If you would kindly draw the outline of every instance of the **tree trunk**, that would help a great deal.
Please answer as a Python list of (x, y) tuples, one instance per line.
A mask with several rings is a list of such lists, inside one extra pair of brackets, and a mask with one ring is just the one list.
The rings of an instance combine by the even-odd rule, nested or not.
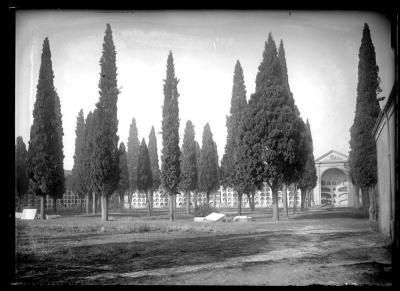
[(369, 197), (368, 188), (364, 187), (361, 189), (362, 195), (362, 213), (364, 217), (368, 217), (369, 215)]
[(209, 194), (211, 193), (207, 192), (206, 193), (207, 204), (209, 204)]
[(359, 190), (360, 188), (358, 186), (354, 185), (354, 200), (353, 198), (354, 204), (354, 208), (358, 209), (360, 208), (359, 197)]
[(53, 198), (53, 208), (54, 214), (57, 214), (57, 199), (55, 198)]
[(81, 196), (80, 198), (80, 212), (82, 215), (83, 211), (83, 200)]
[(197, 189), (194, 193), (194, 204), (195, 210), (197, 207), (197, 193), (198, 195), (197, 191)]
[(300, 188), (301, 192), (301, 211), (304, 211), (304, 209), (306, 201), (304, 200), (306, 200), (306, 196), (307, 192), (306, 194), (307, 189), (305, 188)]
[(312, 196), (311, 189), (307, 189), (306, 191), (308, 199), (307, 197), (307, 207), (311, 207)]
[(151, 206), (150, 201), (149, 192), (147, 191), (145, 192), (146, 198), (146, 202), (148, 211), (148, 215), (150, 218), (151, 214), (151, 211), (150, 206), (151, 208), (150, 204)]
[(242, 193), (238, 193), (238, 214), (240, 215), (242, 214), (241, 210), (242, 198)]
[(190, 215), (190, 191), (187, 191), (187, 215)]
[(370, 203), (369, 210), (369, 220), (372, 221), (377, 221), (378, 219), (378, 208), (377, 197), (375, 189), (375, 186), (370, 186), (369, 188), (368, 186), (369, 199)]
[(150, 191), (150, 214), (152, 215), (153, 208), (154, 204), (153, 203), (154, 191), (152, 188)]
[(132, 207), (132, 204), (133, 192), (129, 191), (128, 201), (129, 205), (129, 209), (133, 208)]
[(293, 195), (294, 193), (293, 200), (293, 214), (296, 214), (297, 202), (297, 188), (298, 187), (294, 186), (294, 190)]
[(287, 196), (287, 186), (284, 182), (282, 185), (282, 194), (283, 210), (283, 216), (286, 218), (288, 218), (288, 213)]
[(43, 220), (45, 219), (45, 196), (43, 195), (41, 196), (40, 197), (40, 219)]
[(102, 192), (101, 199), (101, 214), (102, 212), (101, 219), (103, 221), (107, 221), (108, 219), (108, 197), (103, 193)]
[(214, 199), (213, 203), (214, 201), (214, 208), (216, 208), (216, 192), (214, 189), (214, 196), (213, 201)]
[(253, 191), (251, 194), (251, 203), (252, 201), (251, 206), (251, 210), (254, 211), (255, 210), (255, 206), (254, 199), (255, 194)]
[(96, 201), (96, 193), (94, 190), (92, 194), (93, 196), (93, 206), (92, 204), (93, 215), (95, 215), (97, 211), (96, 206), (97, 206)]
[(170, 221), (174, 221), (174, 215), (173, 211), (174, 213), (173, 206), (173, 199), (174, 195), (170, 194), (169, 197), (170, 201), (169, 205), (170, 203)]
[(271, 188), (272, 194), (272, 201), (273, 215), (272, 217), (274, 221), (278, 221), (279, 219), (279, 212), (278, 197), (278, 187), (275, 185), (274, 184)]
[(86, 215), (89, 215), (90, 207), (89, 208), (90, 200), (89, 193), (86, 193), (85, 197), (86, 203), (85, 207), (86, 209)]

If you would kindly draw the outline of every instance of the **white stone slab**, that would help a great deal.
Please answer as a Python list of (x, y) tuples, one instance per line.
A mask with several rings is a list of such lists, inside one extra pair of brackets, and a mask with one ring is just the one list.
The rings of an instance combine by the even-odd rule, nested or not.
[(252, 217), (248, 216), (235, 216), (233, 220), (233, 221), (244, 222), (252, 221)]
[(194, 217), (194, 222), (205, 222), (205, 220), (206, 222), (205, 217)]
[(207, 219), (205, 220), (211, 222), (215, 222), (222, 221), (224, 218), (225, 220), (226, 215), (225, 214), (213, 212), (214, 213), (212, 213), (205, 217)]
[(37, 209), (23, 209), (23, 211), (21, 217), (22, 220), (34, 220), (37, 212)]
[(46, 215), (46, 219), (52, 219), (57, 218), (62, 216), (60, 215)]
[(15, 212), (15, 218), (17, 219), (21, 219), (22, 215), (22, 212)]

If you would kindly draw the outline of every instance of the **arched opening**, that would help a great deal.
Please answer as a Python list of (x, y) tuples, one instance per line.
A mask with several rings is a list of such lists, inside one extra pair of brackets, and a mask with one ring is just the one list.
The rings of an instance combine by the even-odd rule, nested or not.
[(321, 177), (321, 205), (329, 205), (337, 207), (348, 207), (348, 186), (347, 175), (341, 170), (336, 168), (332, 168), (325, 171)]

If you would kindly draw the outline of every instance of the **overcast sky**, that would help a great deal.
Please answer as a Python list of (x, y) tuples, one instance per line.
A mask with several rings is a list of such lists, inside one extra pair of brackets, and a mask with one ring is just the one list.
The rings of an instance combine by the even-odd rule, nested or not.
[(76, 120), (78, 112), (82, 107), (85, 117), (99, 99), (98, 88), (100, 68), (99, 63), (106, 23), (110, 23), (117, 52), (118, 86), (122, 89), (118, 98), (119, 140), (126, 144), (132, 117), (136, 119), (140, 140), (144, 137), (147, 143), (151, 125), (156, 129), (159, 151), (161, 151), (161, 125), (164, 83), (168, 51), (173, 51), (179, 94), (180, 140), (182, 144), (184, 128), (188, 118), (195, 124), (196, 139), (200, 145), (204, 125), (209, 122), (221, 161), (226, 142), (226, 116), (229, 112), (235, 62), (239, 59), (243, 68), (248, 100), (255, 89), (255, 79), (269, 31), (277, 44), (283, 39), (286, 55), (290, 86), (303, 120), (309, 119), (313, 138), (315, 159), (332, 149), (347, 154), (349, 150), (350, 128), (354, 120), (358, 67), (358, 55), (364, 22), (369, 24), (380, 70), (382, 96), (388, 96), (394, 81), (394, 54), (390, 46), (390, 22), (378, 14), (360, 12), (250, 11), (185, 11), (135, 12), (45, 11), (18, 11), (16, 16), (15, 111), (15, 137), (21, 135), (28, 147), (30, 127), (33, 121), (32, 113), (36, 95), (43, 38), (49, 38), (54, 74), (54, 83), (60, 99), (63, 118), (65, 169), (72, 169), (74, 151)]

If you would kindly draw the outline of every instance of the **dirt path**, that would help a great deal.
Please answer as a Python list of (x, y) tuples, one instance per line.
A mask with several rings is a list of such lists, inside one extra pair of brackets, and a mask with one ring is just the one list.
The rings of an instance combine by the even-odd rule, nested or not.
[(65, 245), (65, 241), (55, 239), (53, 243), (57, 250), (49, 254), (20, 256), (17, 275), (19, 282), (26, 283), (116, 284), (131, 284), (250, 285), (308, 285), (312, 284), (335, 285), (391, 285), (391, 263), (390, 250), (386, 247), (387, 239), (374, 230), (374, 225), (349, 210), (321, 210), (294, 217), (286, 221), (276, 222), (261, 219), (251, 224), (216, 224), (214, 233), (173, 233), (169, 234), (151, 233), (146, 234), (90, 235), (82, 236), (80, 241)]

